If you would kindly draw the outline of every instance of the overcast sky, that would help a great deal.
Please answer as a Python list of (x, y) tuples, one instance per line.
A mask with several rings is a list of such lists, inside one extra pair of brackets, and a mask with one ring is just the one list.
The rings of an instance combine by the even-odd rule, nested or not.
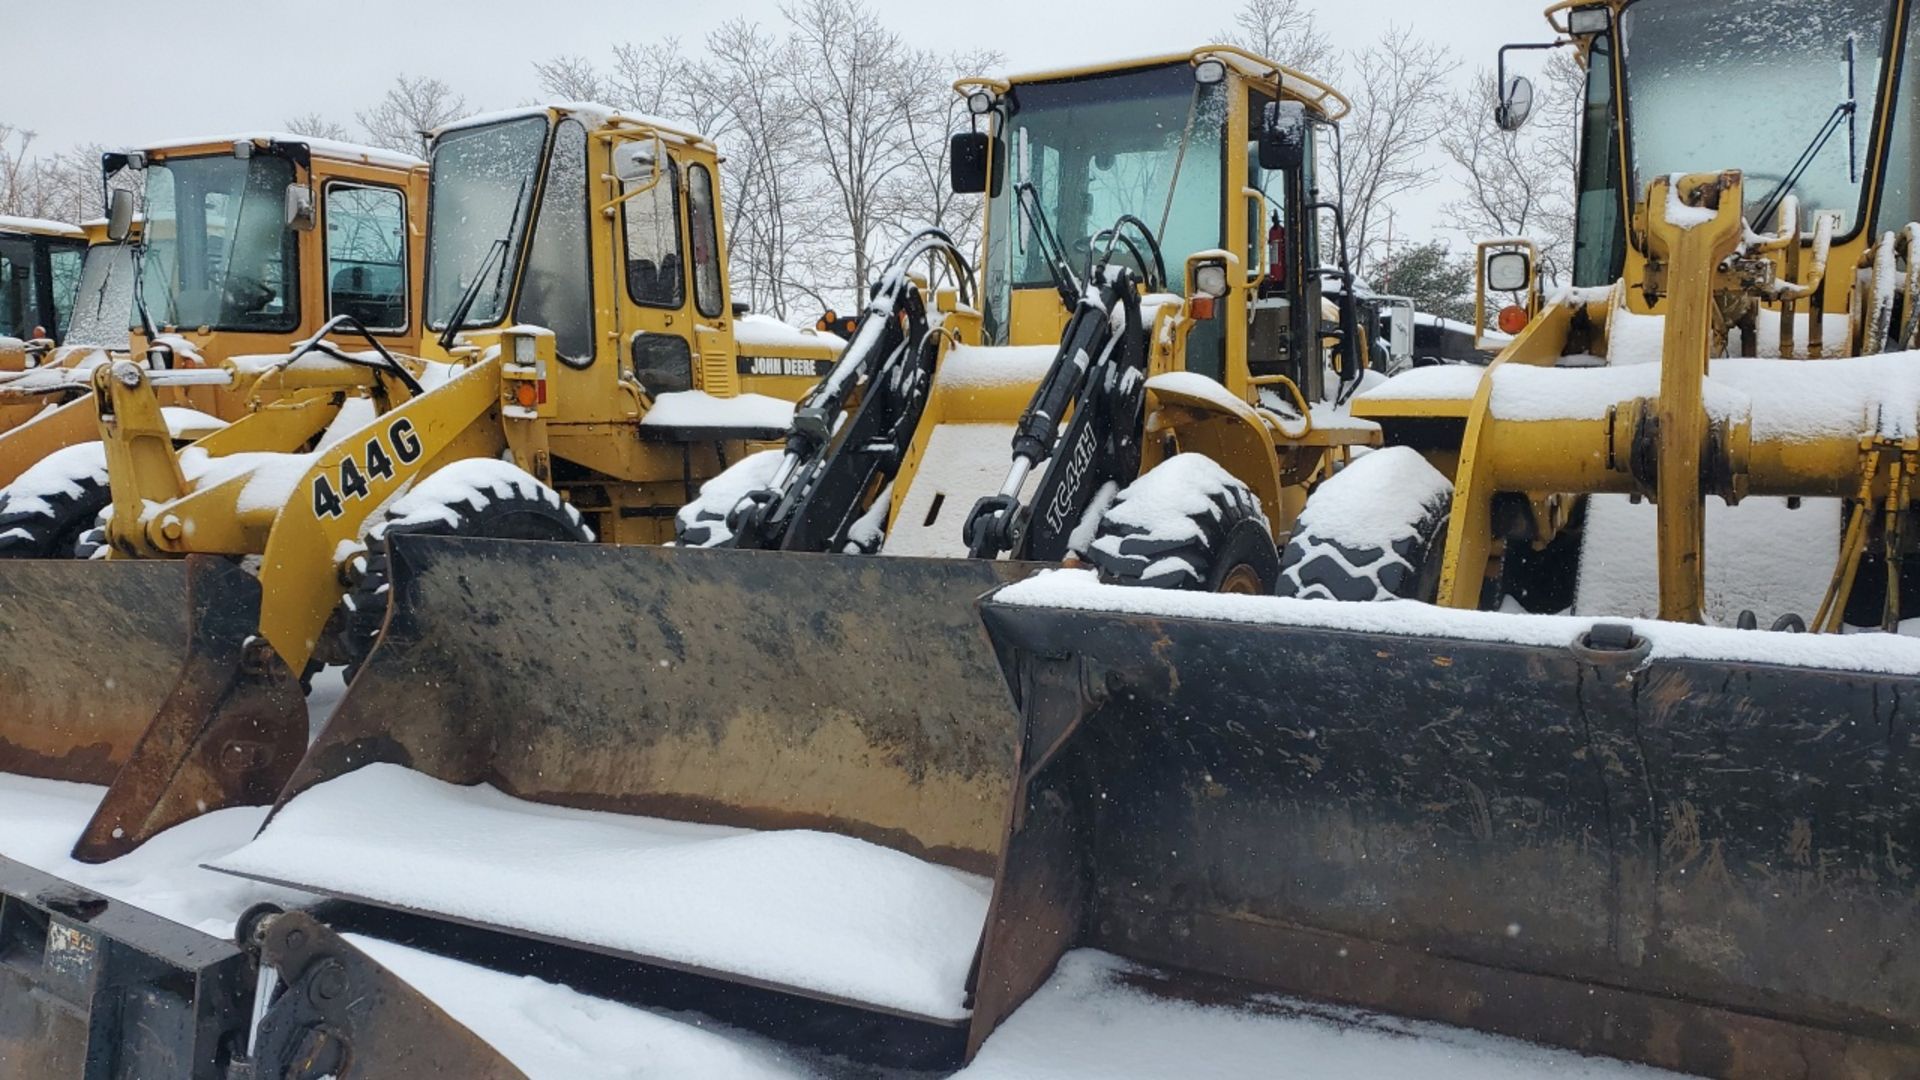
[[(50, 57), (71, 43), (76, 52), (54, 64), (52, 78), (9, 79), (0, 101), (0, 120), (41, 133), (40, 147), (51, 150), (89, 141), (131, 146), (180, 136), (278, 128), (291, 116), (314, 110), (357, 131), (353, 113), (377, 100), (396, 73), (433, 76), (451, 83), (476, 110), (520, 104), (538, 95), (532, 62), (566, 53), (606, 58), (615, 43), (677, 37), (694, 49), (708, 30), (737, 14), (778, 25), (778, 0), (612, 3), (607, 0), (334, 0), (318, 5), (255, 0), (0, 0), (6, 38)], [(970, 0), (949, 4), (895, 3), (874, 3), (890, 25), (923, 46), (998, 49), (1010, 72), (1171, 51), (1213, 40), (1239, 6), (1228, 0), (1104, 0)], [(1394, 22), (1449, 45), (1463, 61), (1462, 74), (1492, 65), (1501, 42), (1546, 39), (1542, 0), (1325, 0), (1318, 21), (1342, 47), (1361, 47)], [(1406, 208), (1415, 232), (1438, 227), (1437, 207), (1453, 193), (1431, 189)]]

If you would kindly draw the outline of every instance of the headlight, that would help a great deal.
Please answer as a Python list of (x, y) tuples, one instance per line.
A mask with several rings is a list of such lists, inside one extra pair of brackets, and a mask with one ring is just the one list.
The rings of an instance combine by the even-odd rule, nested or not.
[(1196, 266), (1194, 273), (1194, 286), (1199, 293), (1218, 298), (1224, 296), (1228, 290), (1227, 271), (1223, 262), (1206, 262)]

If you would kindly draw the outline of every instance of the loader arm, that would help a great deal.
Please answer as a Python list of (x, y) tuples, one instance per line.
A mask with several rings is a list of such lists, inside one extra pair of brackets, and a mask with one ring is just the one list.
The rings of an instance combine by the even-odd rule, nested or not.
[(851, 525), (899, 471), (928, 400), (934, 368), (948, 338), (929, 320), (923, 292), (910, 275), (920, 258), (943, 258), (961, 290), (961, 303), (970, 304), (972, 271), (963, 255), (944, 232), (929, 229), (913, 237), (891, 259), (853, 330), (847, 349), (826, 376), (797, 406), (783, 461), (771, 488), (750, 493), (737, 510), (735, 546), (833, 552), (845, 547)]
[[(1070, 536), (1105, 483), (1124, 484), (1138, 475), (1145, 379), (1149, 352), (1140, 299), (1140, 278), (1125, 266), (1105, 266), (1096, 275), (1071, 316), (1054, 359), (1016, 427), (1012, 442), (1013, 464), (1000, 491), (977, 501), (966, 522), (964, 534), (970, 557), (993, 558), (1009, 551), (1020, 559), (1055, 562), (1069, 554)], [(1019, 496), (1031, 471), (1044, 464), (1048, 466), (1027, 504)]]

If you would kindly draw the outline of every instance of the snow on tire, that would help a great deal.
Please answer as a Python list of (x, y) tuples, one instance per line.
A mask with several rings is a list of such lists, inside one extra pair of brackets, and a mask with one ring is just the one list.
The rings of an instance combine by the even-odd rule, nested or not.
[(751, 492), (768, 488), (784, 456), (781, 450), (767, 450), (748, 455), (704, 483), (695, 499), (680, 509), (675, 516), (675, 545), (689, 547), (727, 547), (735, 536), (727, 520), (735, 507)]
[(406, 534), (533, 540), (591, 542), (596, 538), (575, 507), (563, 500), (557, 491), (510, 463), (484, 458), (455, 461), (423, 479), (388, 507), (382, 519), (367, 532), (365, 553), (357, 557), (355, 583), (342, 600), (333, 620), (334, 651), (329, 659), (357, 669), (372, 647), (385, 621), (390, 578), (389, 541), (393, 535)]
[(1211, 591), (1272, 592), (1280, 565), (1265, 514), (1252, 491), (1210, 458), (1189, 452), (1167, 459), (1117, 494), (1102, 515), (1086, 554), (1107, 582), (1155, 587)]
[(1401, 598), (1431, 600), (1437, 583), (1438, 557), (1450, 514), (1452, 483), (1410, 447), (1390, 447), (1361, 455), (1312, 493), (1282, 556), (1278, 593), (1284, 596), (1366, 602)]
[(73, 556), (77, 543), (111, 502), (103, 444), (94, 441), (63, 448), (36, 462), (0, 493), (0, 558), (65, 558)]

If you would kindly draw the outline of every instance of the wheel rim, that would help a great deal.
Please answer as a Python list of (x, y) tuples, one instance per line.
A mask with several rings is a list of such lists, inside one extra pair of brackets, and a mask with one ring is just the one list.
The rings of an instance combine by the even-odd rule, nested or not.
[(1264, 591), (1257, 571), (1250, 564), (1242, 563), (1235, 566), (1222, 581), (1218, 589), (1219, 593), (1245, 595), (1259, 595)]

